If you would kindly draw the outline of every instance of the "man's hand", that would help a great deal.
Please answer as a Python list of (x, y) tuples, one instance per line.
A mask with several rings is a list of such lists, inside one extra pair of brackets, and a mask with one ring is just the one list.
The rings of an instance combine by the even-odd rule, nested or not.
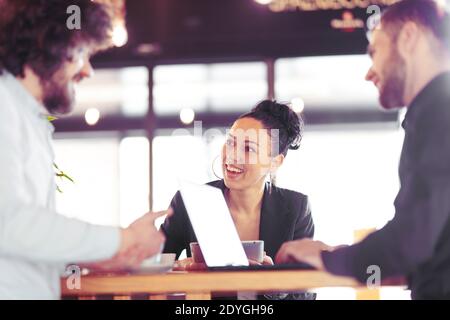
[(204, 271), (208, 269), (206, 263), (198, 263), (193, 261), (195, 260), (191, 257), (188, 258), (176, 261), (173, 268), (174, 271)]
[(266, 254), (264, 251), (263, 256), (264, 254), (262, 262), (260, 262), (253, 260), (249, 259), (249, 264), (252, 265), (274, 265), (274, 263), (271, 257)]
[(278, 252), (275, 259), (276, 263), (301, 262), (306, 263), (314, 267), (319, 270), (324, 270), (323, 263), (321, 257), (321, 251), (332, 251), (333, 248), (319, 241), (314, 241), (311, 239), (302, 239), (300, 240), (292, 241), (284, 243)]
[(144, 259), (153, 256), (162, 252), (165, 240), (164, 236), (155, 226), (155, 221), (156, 219), (165, 215), (171, 215), (173, 211), (170, 208), (169, 210), (153, 213), (151, 212), (146, 214), (134, 222), (127, 228), (121, 230), (121, 242), (119, 251), (114, 257), (109, 260), (86, 265), (91, 269), (106, 271), (130, 269), (139, 267)]

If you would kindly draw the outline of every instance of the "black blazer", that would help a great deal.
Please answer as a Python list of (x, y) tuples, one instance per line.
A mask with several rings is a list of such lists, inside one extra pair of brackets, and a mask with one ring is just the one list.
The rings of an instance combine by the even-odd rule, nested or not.
[[(307, 196), (297, 192), (273, 186), (270, 194), (268, 184), (266, 184), (262, 204), (260, 222), (260, 239), (254, 240), (264, 240), (264, 247), (267, 254), (274, 258), (278, 250), (284, 242), (307, 237), (312, 238), (314, 234), (314, 225)], [(164, 222), (161, 228), (167, 237), (164, 250), (165, 253), (176, 253), (178, 257), (183, 250), (187, 248), (187, 255), (191, 256), (189, 244), (197, 241), (186, 211), (180, 192), (176, 192), (170, 206), (174, 209), (174, 214)], [(211, 182), (207, 184), (219, 188), (224, 192), (227, 188), (222, 180)]]
[(395, 216), (384, 227), (357, 244), (330, 252), (324, 251), (322, 255), (326, 269), (335, 274), (354, 277), (364, 283), (374, 274), (368, 267), (378, 266), (381, 278), (387, 278), (392, 276), (407, 275), (412, 297), (416, 299), (450, 299), (450, 91), (450, 72), (446, 72), (433, 79), (415, 98), (410, 105), (402, 125), (405, 131), (404, 141), (399, 168), (401, 187), (395, 201)]

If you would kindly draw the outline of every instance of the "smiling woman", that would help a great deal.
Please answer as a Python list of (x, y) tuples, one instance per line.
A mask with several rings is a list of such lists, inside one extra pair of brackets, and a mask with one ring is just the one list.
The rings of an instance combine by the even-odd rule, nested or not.
[[(303, 121), (297, 114), (286, 105), (265, 99), (249, 112), (239, 117), (230, 128), (226, 141), (222, 148), (222, 162), (223, 180), (213, 181), (208, 184), (221, 190), (224, 196), (241, 241), (263, 240), (265, 255), (262, 264), (273, 264), (272, 259), (276, 254), (283, 242), (298, 239), (314, 237), (314, 226), (307, 195), (275, 186), (275, 173), (283, 163), (289, 149), (298, 149), (301, 141), (303, 129)], [(197, 241), (186, 211), (179, 191), (174, 197), (171, 203), (174, 214), (166, 220), (161, 229), (166, 235), (165, 253), (176, 253), (178, 258), (182, 251), (186, 249), (189, 257), (191, 256), (190, 243)], [(181, 269), (188, 269), (205, 268), (193, 262), (191, 257), (178, 263)], [(252, 265), (257, 263), (251, 260)]]
[[(267, 100), (257, 105), (252, 111), (239, 117), (230, 129), (227, 139), (222, 149), (222, 168), (224, 179), (208, 183), (222, 190), (241, 241), (263, 240), (265, 244), (265, 251), (267, 255), (265, 262), (271, 264), (270, 256), (274, 256), (284, 241), (314, 236), (314, 227), (307, 196), (297, 192), (276, 187), (274, 183), (274, 175), (283, 162), (289, 149), (297, 149), (300, 143), (303, 129), (302, 119), (286, 105)], [(170, 253), (177, 253), (177, 258), (184, 249), (191, 255), (189, 244), (197, 241), (188, 218), (184, 204), (178, 191), (173, 199), (171, 205), (174, 210), (174, 215), (166, 220), (162, 228), (167, 238), (164, 251)]]
[[(283, 162), (289, 149), (296, 150), (299, 148), (302, 137), (303, 127), (303, 121), (297, 114), (286, 105), (281, 104), (268, 100), (266, 100), (257, 105), (252, 111), (241, 116), (239, 118), (230, 129), (229, 136), (222, 152), (223, 158), (223, 169), (225, 183), (229, 188), (240, 189), (258, 184), (257, 181), (262, 184), (268, 176), (270, 178), (269, 191), (275, 183), (275, 174), (277, 170)], [(233, 187), (231, 187), (236, 182)]]

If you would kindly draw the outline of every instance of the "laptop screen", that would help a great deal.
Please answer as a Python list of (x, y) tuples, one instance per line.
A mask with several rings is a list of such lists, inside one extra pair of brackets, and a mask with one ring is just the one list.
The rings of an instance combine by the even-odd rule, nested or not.
[(207, 185), (201, 185), (185, 182), (180, 182), (180, 192), (182, 197), (190, 220), (204, 257), (207, 266), (212, 267), (235, 266), (248, 266), (249, 263), (227, 205), (220, 189)]

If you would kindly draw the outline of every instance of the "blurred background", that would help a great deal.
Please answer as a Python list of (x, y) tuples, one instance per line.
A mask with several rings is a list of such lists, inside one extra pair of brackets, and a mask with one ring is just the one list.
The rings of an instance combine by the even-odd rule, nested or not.
[(289, 103), (305, 119), (306, 129), (301, 149), (290, 152), (277, 176), (277, 185), (305, 193), (310, 197), (316, 228), (316, 238), (333, 245), (353, 243), (366, 230), (382, 227), (394, 214), (393, 202), (399, 187), (397, 169), (403, 136), (400, 125), (403, 115), (396, 112), (384, 112), (378, 105), (377, 88), (363, 79), (371, 63), (366, 53), (367, 41), (367, 26), (374, 11), (368, 7), (375, 4), (382, 8), (394, 0), (109, 0), (102, 0), (113, 5), (115, 10), (114, 49), (97, 56), (92, 60), (97, 74), (91, 79), (84, 81), (77, 91), (77, 106), (70, 116), (55, 121), (55, 139), (56, 163), (75, 180), (75, 184), (59, 181), (63, 193), (58, 194), (58, 208), (64, 214), (98, 224), (126, 226), (147, 211), (166, 209), (178, 188), (178, 178), (185, 178), (201, 183), (216, 179), (213, 169), (221, 176), (220, 168), (214, 161), (220, 154), (226, 130), (240, 114), (248, 111), (261, 100), (268, 98)]

